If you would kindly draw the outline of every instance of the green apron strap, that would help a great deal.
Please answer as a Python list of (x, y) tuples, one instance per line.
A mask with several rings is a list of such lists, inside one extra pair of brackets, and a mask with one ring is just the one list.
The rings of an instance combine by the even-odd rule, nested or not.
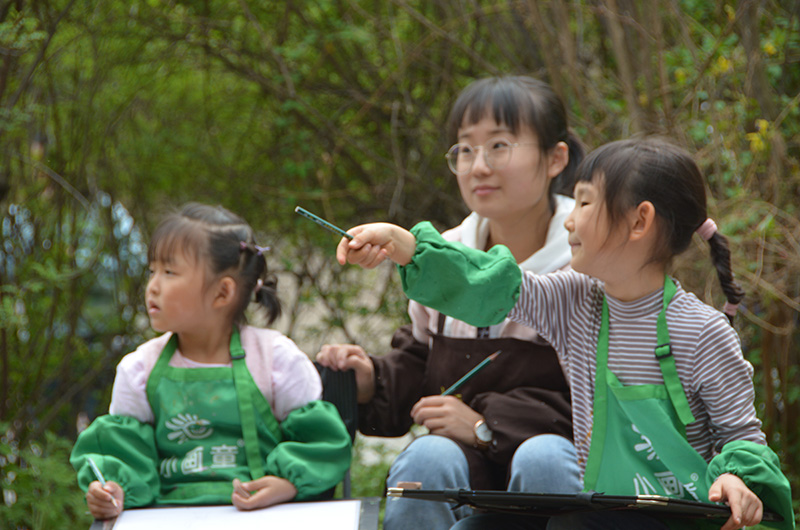
[(670, 340), (666, 318), (667, 307), (677, 290), (676, 286), (670, 277), (666, 275), (664, 287), (663, 306), (658, 316), (657, 323), (657, 346), (655, 350), (655, 357), (659, 362), (668, 394), (681, 422), (685, 425), (695, 421), (678, 375), (673, 355), (671, 351)]
[[(584, 475), (584, 481), (587, 489), (593, 489), (597, 481), (604, 448), (605, 434), (607, 427), (608, 388), (607, 381), (607, 365), (609, 346), (609, 311), (607, 302), (604, 295), (602, 309), (601, 326), (599, 331), (596, 358), (595, 393), (593, 402), (592, 437)], [(593, 433), (603, 433), (597, 437)]]
[(167, 368), (172, 357), (177, 348), (178, 342), (178, 338), (177, 334), (173, 333), (162, 350), (157, 361), (148, 378), (145, 389), (147, 400), (155, 417), (156, 417), (155, 410), (158, 405), (158, 395), (156, 389)]
[(245, 353), (242, 347), (238, 329), (234, 327), (230, 344), (230, 350), (234, 381), (239, 406), (242, 430), (248, 466), (253, 481), (264, 476), (264, 462), (259, 447), (253, 396), (248, 390), (247, 383), (249, 375), (245, 360)]

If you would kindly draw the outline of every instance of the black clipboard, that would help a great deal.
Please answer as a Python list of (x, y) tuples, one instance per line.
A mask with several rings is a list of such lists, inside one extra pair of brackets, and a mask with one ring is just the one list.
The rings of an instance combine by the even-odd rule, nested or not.
[[(616, 510), (636, 510), (657, 516), (700, 519), (728, 519), (731, 514), (730, 508), (724, 505), (677, 499), (656, 495), (621, 496), (590, 492), (584, 492), (576, 494), (550, 494), (481, 490), (457, 489), (429, 490), (402, 488), (387, 489), (387, 497), (398, 497), (452, 503), (456, 507), (466, 505), (485, 511), (547, 517), (581, 511)], [(778, 522), (784, 520), (780, 515), (765, 510), (762, 522)]]

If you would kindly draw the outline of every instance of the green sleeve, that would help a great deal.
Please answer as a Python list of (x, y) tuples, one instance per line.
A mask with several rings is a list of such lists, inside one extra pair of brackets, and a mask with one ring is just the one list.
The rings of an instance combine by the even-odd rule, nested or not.
[(157, 473), (158, 461), (153, 427), (128, 416), (116, 415), (104, 415), (95, 419), (89, 427), (80, 434), (70, 456), (70, 462), (76, 471), (79, 487), (86, 492), (90, 483), (97, 479), (86, 458), (91, 457), (107, 481), (114, 481), (121, 486), (125, 494), (124, 504), (126, 508), (150, 505), (159, 493), (160, 481)]
[(474, 326), (483, 327), (502, 322), (516, 303), (520, 293), (521, 271), (509, 249), (502, 245), (496, 245), (486, 252), (467, 247), (460, 243), (446, 241), (429, 222), (421, 222), (412, 228), (411, 233), (416, 237), (416, 250), (409, 264), (399, 267), (403, 289), (408, 297), (426, 306)]
[(727, 443), (719, 454), (714, 457), (709, 464), (707, 471), (707, 478), (711, 484), (720, 474), (731, 473), (742, 479), (746, 486), (760, 498), (765, 508), (782, 516), (785, 521), (778, 523), (763, 522), (762, 524), (787, 530), (795, 527), (790, 484), (782, 472), (777, 455), (767, 446), (748, 441), (739, 440)]
[(313, 401), (305, 406), (291, 412), (281, 424), (284, 438), (267, 456), (265, 470), (267, 475), (272, 475), (288, 479), (297, 489), (296, 501), (314, 498), (337, 485), (343, 478), (351, 463), (351, 438), (337, 410), (333, 404), (323, 401)]

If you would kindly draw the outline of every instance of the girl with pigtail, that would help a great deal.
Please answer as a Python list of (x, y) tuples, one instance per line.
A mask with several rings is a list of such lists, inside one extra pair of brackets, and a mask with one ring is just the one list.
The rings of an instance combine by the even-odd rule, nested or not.
[[(118, 515), (125, 508), (166, 504), (232, 504), (245, 511), (288, 501), (317, 498), (341, 481), (351, 461), (351, 440), (336, 408), (322, 399), (319, 374), (307, 356), (287, 337), (276, 331), (246, 325), (245, 311), (254, 299), (266, 311), (269, 324), (281, 313), (275, 279), (267, 273), (266, 249), (257, 245), (251, 228), (243, 219), (223, 208), (193, 203), (166, 218), (157, 226), (148, 249), (150, 276), (144, 297), (152, 328), (164, 334), (145, 343), (122, 359), (118, 366), (108, 415), (97, 418), (78, 438), (70, 459), (92, 515), (101, 520)], [(93, 463), (107, 480), (103, 486), (92, 469)]]
[[(656, 494), (682, 499), (728, 503), (732, 516), (720, 528), (731, 530), (760, 523), (765, 507), (783, 517), (782, 523), (764, 523), (786, 529), (794, 527), (790, 487), (776, 455), (768, 447), (754, 408), (753, 367), (742, 355), (740, 340), (729, 321), (744, 294), (733, 278), (727, 241), (707, 215), (705, 181), (689, 153), (658, 138), (612, 142), (590, 153), (579, 166), (574, 192), (576, 205), (563, 224), (569, 233), (572, 270), (546, 274), (521, 273), (508, 250), (499, 245), (485, 253), (446, 242), (429, 223), (420, 223), (410, 231), (383, 222), (350, 229), (353, 239), (339, 242), (338, 260), (373, 268), (387, 257), (400, 265), (403, 287), (410, 298), (477, 326), (488, 326), (507, 318), (536, 328), (556, 350), (571, 388), (575, 445), (584, 489), (612, 495)], [(712, 260), (726, 298), (728, 318), (683, 289), (667, 272), (670, 261), (688, 247), (695, 232), (709, 242)], [(719, 528), (719, 524), (653, 517), (640, 511), (578, 513), (555, 517), (545, 524), (548, 529)], [(545, 527), (539, 518), (484, 514), (461, 520), (454, 529)]]

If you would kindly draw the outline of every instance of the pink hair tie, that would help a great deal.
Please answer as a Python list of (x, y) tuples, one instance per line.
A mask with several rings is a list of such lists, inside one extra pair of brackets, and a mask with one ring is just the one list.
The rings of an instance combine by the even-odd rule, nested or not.
[(727, 302), (723, 305), (722, 312), (732, 317), (736, 315), (739, 305), (740, 304), (735, 304), (728, 302)]
[(696, 231), (704, 240), (708, 241), (717, 231), (717, 226), (711, 218), (707, 218), (700, 226)]
[[(271, 250), (270, 246), (263, 247), (253, 244), (253, 252), (258, 256), (262, 256), (266, 252)], [(250, 245), (244, 241), (240, 241), (240, 250), (243, 251), (249, 248)]]

